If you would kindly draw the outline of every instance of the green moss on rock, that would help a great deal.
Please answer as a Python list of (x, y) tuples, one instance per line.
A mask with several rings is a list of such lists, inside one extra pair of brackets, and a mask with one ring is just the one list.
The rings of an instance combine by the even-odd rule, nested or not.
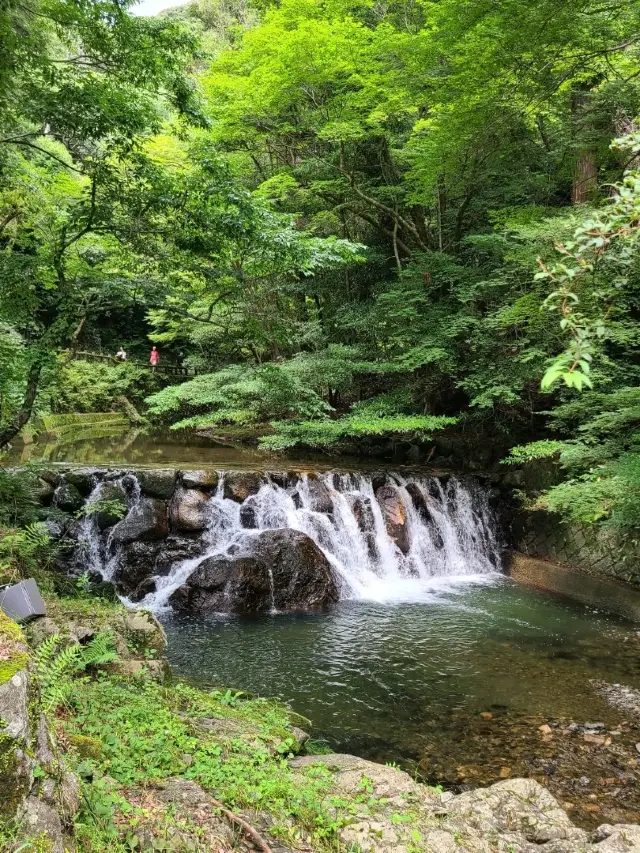
[(25, 667), (29, 657), (23, 633), (17, 624), (0, 611), (0, 684), (6, 683), (17, 672)]

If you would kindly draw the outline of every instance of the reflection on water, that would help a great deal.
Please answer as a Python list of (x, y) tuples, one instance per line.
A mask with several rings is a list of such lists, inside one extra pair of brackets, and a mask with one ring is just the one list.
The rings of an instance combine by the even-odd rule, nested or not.
[[(205, 686), (229, 686), (265, 696), (279, 696), (315, 723), (314, 737), (325, 737), (334, 749), (353, 752), (382, 761), (394, 760), (432, 782), (440, 781), (457, 788), (488, 783), (509, 774), (538, 777), (563, 799), (579, 799), (572, 792), (577, 779), (621, 776), (606, 763), (625, 763), (610, 750), (627, 745), (631, 757), (639, 732), (626, 722), (614, 745), (593, 757), (567, 726), (572, 722), (596, 721), (619, 731), (620, 715), (594, 691), (594, 678), (640, 686), (640, 656), (637, 634), (628, 624), (502, 581), (489, 585), (435, 587), (430, 601), (419, 604), (382, 605), (372, 602), (341, 602), (331, 613), (245, 618), (163, 617), (169, 640), (169, 660), (179, 675)], [(634, 817), (637, 804), (626, 798), (604, 800), (616, 817)], [(567, 734), (542, 738), (538, 727), (549, 721)], [(580, 796), (586, 797), (591, 789), (583, 786)], [(587, 825), (594, 813), (584, 812)]]
[(44, 438), (31, 444), (15, 444), (6, 458), (7, 465), (20, 465), (29, 462), (43, 462), (119, 466), (123, 465), (185, 468), (210, 467), (220, 470), (250, 470), (263, 469), (280, 470), (289, 466), (297, 469), (330, 470), (370, 470), (380, 467), (380, 463), (340, 455), (337, 459), (326, 455), (300, 454), (293, 452), (285, 456), (266, 452), (248, 446), (215, 444), (209, 439), (192, 435), (181, 437), (169, 432), (150, 435), (138, 430), (122, 433), (105, 429), (103, 434), (88, 436), (80, 432), (64, 439)]

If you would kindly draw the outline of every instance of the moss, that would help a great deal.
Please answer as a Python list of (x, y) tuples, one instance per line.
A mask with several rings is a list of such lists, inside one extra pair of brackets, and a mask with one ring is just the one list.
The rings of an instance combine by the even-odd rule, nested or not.
[(70, 734), (66, 737), (80, 759), (87, 759), (100, 760), (103, 752), (102, 743), (96, 738), (78, 734)]
[(19, 806), (28, 792), (29, 784), (29, 777), (22, 764), (27, 759), (20, 751), (15, 739), (0, 734), (0, 818), (13, 818)]
[(25, 667), (29, 657), (23, 633), (19, 626), (0, 610), (0, 684), (6, 683), (17, 672)]

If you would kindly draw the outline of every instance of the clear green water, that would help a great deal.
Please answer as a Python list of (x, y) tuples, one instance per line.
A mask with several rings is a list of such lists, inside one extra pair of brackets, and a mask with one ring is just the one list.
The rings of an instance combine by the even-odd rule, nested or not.
[[(370, 602), (341, 602), (330, 614), (283, 614), (256, 618), (164, 616), (169, 660), (178, 675), (204, 686), (230, 686), (259, 695), (280, 697), (314, 722), (313, 737), (322, 738), (335, 750), (352, 752), (381, 761), (395, 761), (429, 781), (460, 788), (494, 781), (504, 774), (533, 776), (548, 784), (561, 799), (588, 797), (591, 788), (583, 786), (573, 797), (573, 788), (588, 769), (589, 779), (620, 776), (620, 757), (603, 748), (594, 759), (582, 744), (582, 735), (554, 738), (551, 746), (541, 739), (539, 725), (602, 722), (608, 730), (619, 728), (623, 715), (600, 698), (593, 683), (594, 679), (640, 686), (640, 649), (634, 625), (526, 588), (505, 579), (488, 584), (438, 586), (420, 603), (386, 605)], [(630, 757), (639, 734), (630, 723), (615, 743)], [(618, 796), (603, 805), (621, 810), (625, 819), (635, 816), (636, 800)], [(586, 826), (591, 816), (583, 814)]]

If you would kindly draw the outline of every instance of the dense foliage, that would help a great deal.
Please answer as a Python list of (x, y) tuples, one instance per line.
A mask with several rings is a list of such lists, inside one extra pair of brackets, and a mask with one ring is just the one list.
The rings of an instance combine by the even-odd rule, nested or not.
[[(444, 429), (476, 438), (494, 462), (512, 446), (539, 441), (523, 457), (556, 449), (568, 479), (540, 500), (582, 522), (612, 519), (633, 527), (635, 453), (633, 396), (637, 381), (638, 252), (640, 65), (637, 2), (452, 2), (283, 0), (275, 2), (196, 0), (153, 19), (134, 18), (122, 5), (99, 0), (71, 7), (51, 0), (31, 0), (32, 6), (8, 6), (1, 16), (0, 72), (0, 444), (15, 435), (33, 412), (121, 410), (121, 398), (146, 403), (152, 422), (180, 428), (254, 429), (266, 446), (370, 447), (388, 440), (420, 444)], [(198, 375), (173, 386), (144, 370), (68, 365), (56, 349), (114, 351), (121, 345), (144, 365), (152, 342), (161, 350), (162, 364), (182, 365)]]

